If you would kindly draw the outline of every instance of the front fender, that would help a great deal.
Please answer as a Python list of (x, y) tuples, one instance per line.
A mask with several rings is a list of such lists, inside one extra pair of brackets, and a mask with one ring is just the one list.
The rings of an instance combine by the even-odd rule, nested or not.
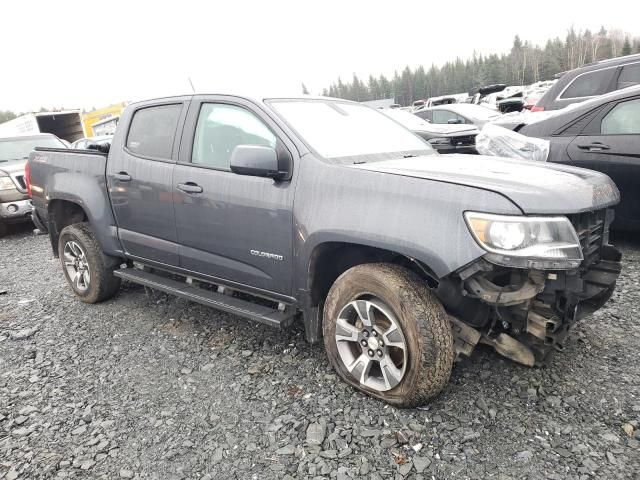
[(302, 166), (294, 210), (296, 235), (296, 288), (307, 288), (308, 268), (314, 249), (326, 242), (344, 242), (380, 248), (414, 258), (425, 264), (440, 278), (477, 259), (485, 253), (474, 240), (465, 223), (463, 213), (468, 210), (517, 215), (522, 214), (521, 210), (506, 197), (488, 190), (438, 181), (410, 177), (329, 164), (307, 157)]

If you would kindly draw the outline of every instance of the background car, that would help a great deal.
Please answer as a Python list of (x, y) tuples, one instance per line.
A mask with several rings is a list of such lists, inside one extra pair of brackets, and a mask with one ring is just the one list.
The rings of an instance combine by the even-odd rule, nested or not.
[(480, 131), (474, 125), (446, 124), (434, 124), (427, 121), (410, 112), (394, 109), (385, 109), (380, 111), (393, 119), (424, 139), (434, 148), (440, 153), (477, 153), (475, 149), (475, 138)]
[(51, 134), (34, 135), (0, 138), (0, 236), (4, 235), (7, 224), (30, 221), (32, 209), (28, 194), (27, 183), (25, 177), (25, 166), (29, 155), (35, 147), (66, 148), (65, 144), (57, 137)]
[(502, 115), (496, 111), (480, 105), (461, 103), (456, 104), (444, 105), (424, 109), (415, 113), (415, 115), (428, 121), (433, 124), (472, 124), (479, 128), (488, 122), (498, 118)]
[(571, 104), (584, 101), (599, 95), (640, 83), (640, 54), (635, 54), (592, 63), (576, 69), (563, 73), (559, 79), (540, 99), (532, 109), (532, 111), (554, 110), (563, 108)]
[(616, 217), (612, 229), (640, 231), (640, 85), (616, 91), (562, 110), (539, 121), (520, 126), (517, 130), (524, 135), (548, 139), (550, 143), (549, 161), (568, 164), (600, 171), (611, 177), (621, 192), (622, 200), (616, 209)]

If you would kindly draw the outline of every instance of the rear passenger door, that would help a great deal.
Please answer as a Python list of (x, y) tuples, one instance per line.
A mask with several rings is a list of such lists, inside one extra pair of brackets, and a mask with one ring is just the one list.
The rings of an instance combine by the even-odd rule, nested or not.
[(173, 204), (173, 186), (172, 179), (179, 148), (178, 130), (186, 113), (188, 98), (162, 103), (141, 104), (120, 124), (130, 126), (126, 132), (117, 131), (117, 150), (112, 148), (107, 165), (107, 181), (120, 240), (126, 254), (134, 258), (175, 266), (179, 264), (176, 228)]
[(608, 174), (616, 184), (621, 192), (623, 199), (623, 203), (616, 211), (618, 221), (627, 223), (631, 222), (636, 223), (640, 226), (640, 203), (636, 201), (635, 197), (640, 189), (640, 97), (632, 97), (606, 105), (598, 114), (570, 144), (567, 151), (574, 165), (589, 168)]
[(230, 157), (237, 145), (258, 145), (272, 147), (292, 158), (295, 148), (278, 127), (263, 111), (250, 102), (234, 97), (218, 97), (206, 96), (193, 98), (185, 124), (179, 162), (174, 173), (174, 200), (178, 240), (180, 244), (180, 266), (195, 273), (258, 290), (290, 295), (292, 286), (293, 228), (293, 202), (295, 187), (295, 173), (291, 180), (278, 180), (237, 174), (230, 171)]

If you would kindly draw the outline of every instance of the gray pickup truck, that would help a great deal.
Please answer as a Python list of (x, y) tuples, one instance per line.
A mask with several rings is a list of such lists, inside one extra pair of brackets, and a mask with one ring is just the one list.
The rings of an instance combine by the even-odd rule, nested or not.
[(301, 318), (309, 343), (323, 341), (330, 363), (344, 380), (359, 390), (398, 406), (419, 406), (446, 386), (456, 355), (470, 355), (477, 344), (486, 344), (513, 360), (531, 366), (542, 364), (552, 350), (561, 349), (571, 325), (608, 301), (620, 272), (620, 254), (608, 241), (611, 207), (620, 201), (617, 188), (606, 175), (583, 169), (491, 157), (437, 154), (428, 143), (382, 113), (356, 103), (331, 98), (259, 98), (225, 95), (192, 95), (134, 103), (125, 110), (108, 154), (96, 151), (37, 149), (28, 160), (35, 220), (46, 227), (68, 283), (81, 300), (90, 304), (114, 297), (124, 279), (279, 328)]

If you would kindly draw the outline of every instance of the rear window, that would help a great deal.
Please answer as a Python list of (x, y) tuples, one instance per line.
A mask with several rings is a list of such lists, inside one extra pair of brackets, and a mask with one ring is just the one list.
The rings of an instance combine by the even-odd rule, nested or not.
[(431, 121), (432, 117), (432, 114), (430, 110), (421, 110), (423, 111), (414, 112), (414, 115), (426, 120)]
[(624, 88), (630, 86), (635, 85), (640, 83), (640, 62), (635, 64), (631, 64), (623, 67), (618, 80), (618, 89)]
[(564, 91), (561, 98), (565, 99), (570, 98), (576, 98), (600, 95), (606, 93), (608, 85), (615, 70), (610, 68), (583, 74), (575, 78)]
[(137, 155), (161, 159), (171, 159), (174, 139), (182, 104), (171, 104), (144, 108), (136, 111), (133, 116), (129, 130), (126, 146), (133, 153)]

